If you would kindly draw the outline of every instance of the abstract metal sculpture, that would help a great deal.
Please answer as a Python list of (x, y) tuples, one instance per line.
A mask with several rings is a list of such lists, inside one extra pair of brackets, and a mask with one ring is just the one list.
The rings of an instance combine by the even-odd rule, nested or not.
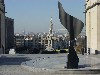
[(69, 51), (67, 65), (67, 69), (78, 69), (78, 65), (79, 59), (76, 52), (74, 48), (75, 40), (75, 38), (81, 33), (83, 26), (84, 28), (84, 23), (80, 20), (66, 13), (63, 8), (61, 3), (58, 1), (59, 17), (60, 21), (63, 26), (68, 30), (70, 36), (70, 40)]

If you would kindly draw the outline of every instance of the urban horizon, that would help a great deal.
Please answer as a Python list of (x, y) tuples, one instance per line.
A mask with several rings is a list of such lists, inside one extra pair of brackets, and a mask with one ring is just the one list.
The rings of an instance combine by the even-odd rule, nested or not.
[[(32, 32), (36, 33), (43, 32), (47, 33), (49, 29), (50, 24), (50, 20), (51, 16), (53, 18), (54, 30), (55, 31), (57, 31), (63, 28), (64, 29), (65, 29), (61, 24), (59, 21), (60, 21), (58, 15), (59, 14), (58, 11), (58, 5), (57, 7), (58, 0), (53, 1), (55, 0), (48, 1), (42, 0), (44, 1), (37, 0), (31, 1), (33, 0), (28, 0), (20, 1), (20, 2), (17, 0), (9, 0), (11, 1), (5, 0), (5, 3), (6, 13), (7, 11), (6, 16), (10, 17), (14, 19), (14, 32), (17, 33), (22, 33), (24, 31), (28, 33)], [(66, 11), (72, 15), (75, 16), (80, 19), (84, 22), (85, 21), (84, 17), (84, 13), (83, 13), (85, 9), (84, 5), (85, 1), (81, 0), (74, 1), (72, 0), (68, 1), (64, 0), (60, 2), (63, 4), (63, 5)], [(75, 8), (77, 9), (74, 9)]]
[(0, 75), (52, 75), (82, 75), (89, 75), (91, 74), (96, 75), (100, 75), (100, 13), (100, 0), (41, 0), (43, 1), (37, 0), (0, 0)]

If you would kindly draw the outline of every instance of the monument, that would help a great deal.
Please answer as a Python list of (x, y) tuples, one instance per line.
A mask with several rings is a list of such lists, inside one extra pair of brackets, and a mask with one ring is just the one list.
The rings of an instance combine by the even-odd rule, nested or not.
[(63, 8), (61, 3), (59, 2), (58, 2), (59, 16), (60, 21), (63, 26), (68, 30), (70, 38), (69, 51), (67, 65), (67, 69), (78, 69), (78, 65), (79, 59), (76, 52), (74, 48), (75, 41), (75, 37), (76, 39), (77, 37), (81, 32), (83, 27), (84, 27), (84, 23), (80, 20), (66, 13)]

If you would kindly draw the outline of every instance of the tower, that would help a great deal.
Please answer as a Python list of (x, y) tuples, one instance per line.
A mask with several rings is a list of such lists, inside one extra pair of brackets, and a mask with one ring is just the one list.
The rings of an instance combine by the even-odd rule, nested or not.
[(53, 27), (52, 16), (50, 22), (49, 34), (50, 35), (54, 34), (53, 33)]
[(86, 29), (87, 43), (87, 52), (89, 52), (95, 54), (95, 52), (100, 52), (100, 0), (86, 0), (86, 12), (85, 10), (86, 14)]
[(53, 36), (54, 38), (53, 29), (53, 25), (52, 18), (51, 16), (50, 23), (49, 34), (47, 35), (47, 39), (48, 43), (47, 41), (47, 47), (45, 48), (49, 51), (52, 51), (53, 49), (53, 42), (54, 44)]

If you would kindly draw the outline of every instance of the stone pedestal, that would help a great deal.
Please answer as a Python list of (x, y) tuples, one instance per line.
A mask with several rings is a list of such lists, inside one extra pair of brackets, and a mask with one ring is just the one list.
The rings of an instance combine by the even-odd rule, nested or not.
[(78, 69), (78, 65), (79, 59), (73, 47), (71, 46), (69, 46), (69, 52), (68, 56), (67, 69)]

